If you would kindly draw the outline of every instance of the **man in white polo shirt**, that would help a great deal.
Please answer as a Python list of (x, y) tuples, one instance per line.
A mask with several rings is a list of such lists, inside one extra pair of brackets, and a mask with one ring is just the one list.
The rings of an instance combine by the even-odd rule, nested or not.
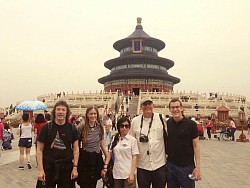
[(166, 156), (165, 151), (163, 131), (165, 127), (163, 125), (162, 120), (166, 125), (165, 118), (161, 119), (158, 113), (153, 113), (153, 102), (151, 98), (143, 98), (141, 101), (141, 107), (143, 114), (138, 116), (133, 119), (131, 125), (130, 134), (136, 138), (138, 142), (139, 154), (137, 160), (137, 179), (139, 188), (150, 188), (151, 184), (153, 188), (165, 188), (166, 184)]

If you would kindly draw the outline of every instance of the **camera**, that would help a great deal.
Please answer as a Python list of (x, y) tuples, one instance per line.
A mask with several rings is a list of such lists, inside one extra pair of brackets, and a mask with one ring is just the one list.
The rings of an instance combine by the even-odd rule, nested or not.
[(139, 137), (139, 141), (142, 142), (148, 142), (148, 137), (149, 136), (143, 135)]

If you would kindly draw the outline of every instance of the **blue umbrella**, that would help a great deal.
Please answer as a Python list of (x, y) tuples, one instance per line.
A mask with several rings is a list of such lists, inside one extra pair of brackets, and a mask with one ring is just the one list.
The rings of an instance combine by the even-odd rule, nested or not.
[(28, 101), (24, 101), (19, 104), (16, 108), (18, 110), (29, 111), (44, 110), (48, 108), (48, 106), (41, 101), (35, 100), (26, 100)]

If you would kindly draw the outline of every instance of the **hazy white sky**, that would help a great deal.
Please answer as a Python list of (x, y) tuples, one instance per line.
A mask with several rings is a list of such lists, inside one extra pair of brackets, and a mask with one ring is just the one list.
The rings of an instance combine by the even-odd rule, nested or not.
[(169, 70), (170, 74), (180, 78), (181, 82), (174, 87), (175, 91), (189, 91), (231, 93), (243, 95), (250, 99), (250, 87), (249, 83), (250, 69), (250, 54), (249, 50), (250, 38), (250, 0), (244, 0), (153, 0), (102, 0), (0, 0), (0, 103), (0, 107), (4, 107), (21, 100), (35, 99), (39, 95), (51, 93), (57, 93), (61, 91), (70, 92), (94, 91), (103, 89), (103, 85), (99, 84), (97, 79), (110, 73), (104, 66), (105, 61), (119, 56), (119, 52), (113, 49), (113, 43), (130, 35), (135, 29), (137, 17), (142, 17), (142, 26), (146, 33), (165, 42), (166, 46), (158, 55), (175, 61), (175, 66)]

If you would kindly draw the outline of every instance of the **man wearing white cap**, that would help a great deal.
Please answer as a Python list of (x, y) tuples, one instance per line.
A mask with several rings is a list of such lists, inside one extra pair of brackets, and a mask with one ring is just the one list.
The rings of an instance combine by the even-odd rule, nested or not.
[(152, 188), (165, 188), (166, 184), (166, 169), (165, 165), (166, 163), (166, 159), (163, 133), (165, 132), (165, 118), (161, 118), (163, 117), (157, 113), (153, 113), (153, 102), (151, 98), (148, 97), (141, 100), (141, 107), (143, 114), (138, 116), (133, 119), (131, 125), (130, 134), (136, 138), (138, 143), (139, 150), (139, 154), (137, 160), (137, 179), (139, 188), (150, 188), (152, 183)]

